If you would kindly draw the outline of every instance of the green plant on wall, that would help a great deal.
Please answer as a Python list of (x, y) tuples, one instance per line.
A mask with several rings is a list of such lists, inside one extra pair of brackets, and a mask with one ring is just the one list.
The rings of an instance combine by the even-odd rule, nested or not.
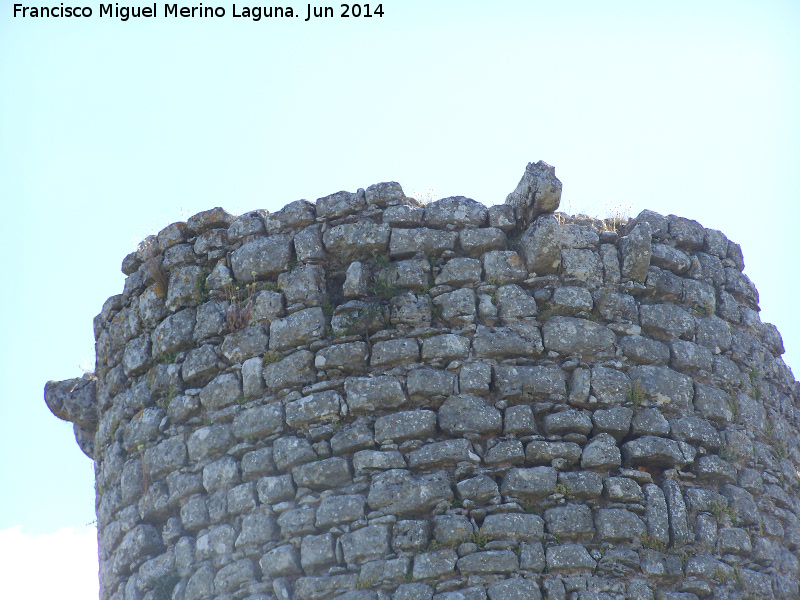
[(642, 385), (639, 381), (634, 381), (626, 394), (626, 398), (633, 406), (638, 407), (642, 405), (644, 401), (645, 397), (645, 393), (644, 389)]

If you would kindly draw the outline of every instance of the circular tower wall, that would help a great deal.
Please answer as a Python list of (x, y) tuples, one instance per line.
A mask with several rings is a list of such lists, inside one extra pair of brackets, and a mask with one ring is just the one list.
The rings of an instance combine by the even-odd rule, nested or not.
[(800, 537), (798, 384), (780, 357), (784, 349), (777, 329), (758, 320), (758, 291), (744, 274), (741, 249), (722, 234), (690, 220), (646, 211), (626, 224), (556, 213), (561, 186), (549, 165), (533, 163), (505, 204), (488, 207), (462, 196), (419, 205), (394, 182), (287, 205), (278, 212), (255, 211), (236, 218), (218, 207), (167, 227), (123, 260), (124, 292), (108, 300), (95, 321), (96, 376), (47, 384), (44, 397), (54, 414), (74, 423), (77, 442), (95, 460), (101, 600), (506, 600), (797, 599)]

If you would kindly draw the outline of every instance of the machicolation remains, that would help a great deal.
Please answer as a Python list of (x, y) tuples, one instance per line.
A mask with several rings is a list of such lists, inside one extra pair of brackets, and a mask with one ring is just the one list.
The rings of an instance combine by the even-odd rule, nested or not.
[(96, 374), (46, 385), (45, 398), (54, 415), (72, 422), (79, 447), (95, 462), (101, 600), (759, 600), (800, 598), (800, 416), (797, 381), (782, 360), (783, 344), (777, 329), (759, 320), (758, 292), (745, 274), (741, 247), (693, 220), (646, 211), (624, 224), (556, 213), (562, 188), (551, 166), (532, 163), (505, 204), (488, 207), (460, 195), (421, 205), (392, 182), (287, 205), (278, 212), (254, 211), (235, 218), (219, 207), (168, 226), (123, 260), (124, 292), (109, 299), (95, 320)]

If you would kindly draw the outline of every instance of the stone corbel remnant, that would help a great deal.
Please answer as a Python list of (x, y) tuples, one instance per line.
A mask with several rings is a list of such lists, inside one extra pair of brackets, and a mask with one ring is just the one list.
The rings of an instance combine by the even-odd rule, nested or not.
[(94, 458), (94, 441), (98, 420), (96, 396), (96, 379), (88, 374), (80, 378), (58, 381), (49, 381), (45, 387), (45, 400), (48, 407), (53, 414), (60, 419), (73, 423), (76, 440), (82, 451), (90, 458)]
[(535, 163), (528, 163), (524, 175), (513, 192), (507, 196), (505, 203), (514, 206), (518, 213), (518, 218), (526, 225), (532, 223), (538, 216), (542, 214), (555, 212), (559, 207), (562, 189), (562, 183), (555, 175), (554, 167), (541, 160)]

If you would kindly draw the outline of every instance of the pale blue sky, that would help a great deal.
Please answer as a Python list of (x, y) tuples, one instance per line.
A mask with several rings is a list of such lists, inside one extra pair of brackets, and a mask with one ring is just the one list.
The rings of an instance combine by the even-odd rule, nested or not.
[(0, 198), (3, 207), (0, 311), (3, 335), (0, 347), (0, 530), (18, 525), (27, 533), (50, 533), (62, 526), (82, 527), (94, 519), (92, 463), (79, 452), (69, 425), (50, 416), (41, 397), (45, 380), (80, 376), (79, 364), (93, 358), (92, 319), (107, 297), (122, 291), (121, 259), (146, 235), (217, 204), (235, 213), (261, 207), (274, 210), (288, 202), (395, 179), (408, 194), (433, 188), (439, 197), (460, 193), (492, 205), (514, 188), (527, 162), (542, 159), (554, 165), (564, 185), (562, 209), (600, 213), (615, 204), (685, 216), (722, 231), (743, 246), (747, 272), (762, 294), (762, 319), (776, 324), (784, 336), (789, 364), (800, 370), (800, 328), (796, 315), (800, 173), (800, 4), (791, 1), (693, 2), (388, 1), (383, 19), (275, 20), (216, 19), (119, 21), (114, 19), (12, 19), (11, 1), (0, 0)]

